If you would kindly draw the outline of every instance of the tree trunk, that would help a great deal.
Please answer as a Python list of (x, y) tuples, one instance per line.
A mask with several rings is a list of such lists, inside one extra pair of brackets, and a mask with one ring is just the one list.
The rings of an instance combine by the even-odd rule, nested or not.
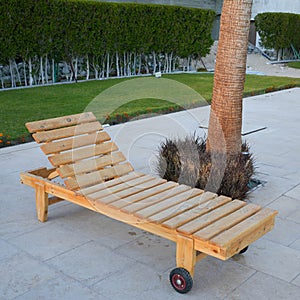
[(89, 57), (90, 56), (86, 55), (86, 80), (89, 80), (90, 74), (90, 66)]
[(32, 61), (30, 56), (28, 61), (29, 75), (29, 85), (32, 86), (33, 84), (32, 68)]
[(41, 55), (40, 60), (40, 73), (42, 84), (43, 86), (45, 83), (44, 75), (43, 64), (43, 58)]
[(207, 150), (211, 152), (216, 152), (230, 154), (235, 154), (241, 151), (242, 106), (242, 102), (246, 68), (247, 50), (251, 16), (252, 0), (224, 0), (222, 12), (219, 41), (216, 61), (213, 92), (210, 116), (207, 143)]

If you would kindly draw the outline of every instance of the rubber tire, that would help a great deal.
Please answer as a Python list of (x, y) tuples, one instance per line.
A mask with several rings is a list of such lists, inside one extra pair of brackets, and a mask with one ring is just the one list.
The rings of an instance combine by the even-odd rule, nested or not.
[(170, 273), (169, 279), (172, 286), (178, 293), (183, 294), (188, 293), (192, 288), (193, 284), (193, 280), (190, 274), (186, 269), (182, 268), (174, 268)]
[(239, 254), (243, 254), (244, 253), (248, 250), (248, 246), (246, 247), (239, 252)]

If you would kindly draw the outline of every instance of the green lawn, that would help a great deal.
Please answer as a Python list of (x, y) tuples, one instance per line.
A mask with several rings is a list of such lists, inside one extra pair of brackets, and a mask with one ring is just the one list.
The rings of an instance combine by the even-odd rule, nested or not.
[(297, 62), (290, 62), (288, 63), (288, 67), (300, 69), (300, 61), (295, 61)]
[[(94, 107), (91, 104), (97, 95), (103, 95), (98, 99), (97, 108), (100, 112), (102, 121), (109, 117), (110, 122), (116, 118), (118, 122), (126, 121), (130, 117), (153, 112), (164, 112), (178, 110), (180, 106), (187, 107), (193, 107), (205, 104), (210, 101), (212, 96), (213, 78), (213, 74), (178, 74), (174, 75), (165, 75), (163, 78), (177, 81), (191, 88), (201, 95), (206, 101), (201, 101), (198, 99), (187, 99), (184, 94), (185, 88), (182, 92), (174, 90), (174, 96), (176, 93), (176, 103), (170, 99), (164, 100), (160, 100), (150, 94), (142, 99), (129, 102), (123, 100), (124, 106), (119, 100), (136, 94), (138, 99), (143, 86), (135, 88), (130, 82), (124, 82), (132, 79), (119, 79), (96, 81), (22, 89), (14, 90), (0, 91), (0, 146), (5, 137), (13, 141), (20, 139), (24, 139), (29, 134), (23, 124), (29, 121), (61, 116), (71, 114), (79, 113)], [(300, 86), (300, 79), (288, 78), (247, 75), (245, 86), (245, 96), (257, 94), (275, 90), (288, 86)], [(169, 87), (165, 85), (165, 90), (173, 90), (172, 83)], [(114, 86), (114, 92), (110, 93), (109, 87)], [(130, 88), (123, 89), (123, 84)], [(158, 89), (157, 94), (161, 93)]]

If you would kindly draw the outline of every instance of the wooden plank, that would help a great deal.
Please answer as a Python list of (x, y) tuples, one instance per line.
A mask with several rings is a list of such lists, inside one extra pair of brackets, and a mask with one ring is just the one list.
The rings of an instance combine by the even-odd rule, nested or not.
[(37, 143), (51, 142), (52, 141), (70, 137), (95, 132), (103, 129), (99, 122), (92, 122), (90, 123), (86, 123), (74, 126), (56, 129), (48, 131), (36, 132), (38, 133), (33, 134), (33, 137)]
[(41, 146), (42, 151), (47, 155), (57, 153), (90, 145), (97, 144), (108, 141), (110, 140), (110, 136), (104, 131), (101, 131), (90, 134), (89, 134), (82, 136), (77, 136), (67, 139), (57, 141), (53, 141), (42, 145)]
[(158, 197), (160, 193), (170, 189), (178, 185), (179, 184), (174, 182), (170, 181), (148, 189), (133, 195), (124, 198), (120, 200), (113, 203), (114, 207), (121, 209), (126, 206), (133, 203), (140, 201), (146, 198), (154, 195), (158, 195)]
[(116, 165), (116, 166), (105, 169), (87, 174), (83, 175), (79, 175), (74, 178), (70, 178), (64, 181), (66, 185), (70, 190), (74, 190), (83, 188), (97, 184), (114, 178), (122, 176), (134, 170), (130, 163), (126, 162), (127, 163)]
[(147, 175), (139, 177), (138, 177), (129, 181), (123, 182), (125, 181), (120, 182), (120, 184), (115, 185), (109, 188), (104, 189), (100, 191), (94, 192), (96, 193), (89, 194), (89, 198), (94, 199), (101, 199), (119, 192), (124, 191), (128, 189), (134, 187), (132, 186), (137, 186), (153, 180), (153, 176)]
[(69, 177), (85, 173), (91, 172), (102, 169), (108, 166), (112, 166), (125, 161), (126, 159), (124, 155), (120, 152), (114, 152), (106, 155), (100, 156), (102, 157), (97, 157), (87, 160), (83, 160), (70, 165), (65, 165), (61, 166), (58, 170), (59, 175), (63, 178)]
[(46, 222), (48, 218), (48, 204), (49, 206), (48, 197), (48, 192), (47, 194), (45, 185), (41, 184), (42, 185), (36, 185), (35, 187), (36, 207), (37, 217), (40, 222)]
[[(183, 203), (180, 203), (168, 209), (151, 216), (149, 219), (154, 222), (157, 223), (161, 223), (176, 216), (177, 216), (194, 208), (197, 208), (193, 211), (198, 210), (207, 209), (208, 204), (205, 203), (211, 199), (204, 197), (200, 195), (193, 198), (189, 199)], [(223, 200), (219, 202), (219, 206), (220, 206), (225, 203), (226, 200), (221, 198)], [(187, 217), (188, 213), (184, 215)], [(227, 200), (227, 202), (231, 200), (229, 197), (230, 200)]]
[(196, 262), (196, 252), (194, 248), (194, 243), (193, 239), (186, 237), (178, 235), (177, 237), (176, 248), (176, 262), (177, 268), (183, 268), (187, 270), (193, 278), (194, 274), (194, 269)]
[[(261, 236), (261, 233), (257, 235), (254, 233), (260, 231), (260, 229), (264, 227), (266, 223), (269, 223), (269, 221), (274, 219), (278, 212), (274, 210), (267, 208), (263, 208), (255, 214), (225, 231), (211, 239), (211, 242), (224, 248), (228, 247), (233, 248), (238, 247), (240, 243), (244, 240), (247, 235), (249, 240), (247, 240), (247, 244), (244, 248), (249, 244), (253, 242)], [(252, 235), (252, 237), (248, 235)]]
[(221, 233), (229, 229), (237, 224), (242, 221), (256, 213), (256, 212), (260, 210), (260, 207), (256, 205), (252, 204), (249, 204), (244, 206), (238, 210), (229, 215), (198, 231), (192, 235), (203, 240), (208, 240)]
[(49, 160), (53, 166), (59, 166), (76, 162), (85, 159), (105, 154), (118, 150), (118, 149), (117, 145), (113, 142), (108, 142), (100, 144), (84, 148), (78, 149), (55, 155), (49, 157)]
[(39, 176), (43, 178), (48, 178), (48, 176), (52, 174), (52, 173), (56, 171), (56, 168), (47, 169), (46, 167), (44, 167), (34, 170), (26, 172), (29, 173), (33, 175)]
[(177, 231), (186, 235), (190, 235), (199, 230), (211, 224), (220, 219), (237, 210), (246, 204), (245, 202), (238, 200), (233, 200), (233, 201), (226, 204), (222, 206), (199, 217), (177, 228)]
[(232, 201), (232, 199), (228, 197), (222, 196), (217, 197), (217, 194), (215, 194), (210, 192), (206, 192), (200, 196), (198, 197), (202, 198), (202, 204), (199, 205), (189, 210), (183, 212), (174, 216), (174, 217), (170, 218), (163, 222), (163, 226), (169, 227), (170, 228), (175, 229), (190, 221), (195, 219), (227, 203)]
[(126, 197), (136, 194), (140, 192), (156, 186), (162, 184), (166, 182), (166, 180), (158, 179), (159, 178), (154, 178), (149, 181), (140, 184), (118, 192), (110, 195), (106, 197), (95, 199), (101, 201), (102, 203), (114, 205), (114, 202)]
[(89, 122), (96, 121), (96, 118), (93, 113), (89, 112), (78, 114), (73, 115), (54, 118), (38, 121), (33, 122), (29, 122), (25, 124), (26, 127), (30, 133), (52, 129), (56, 129), (62, 127), (71, 126), (76, 124)]
[(203, 191), (199, 189), (191, 189), (187, 191), (178, 195), (171, 197), (165, 200), (148, 207), (136, 212), (136, 215), (142, 218), (148, 218), (153, 215), (169, 208), (177, 204), (182, 203), (187, 200), (191, 198), (201, 194)]
[(132, 203), (122, 209), (122, 210), (127, 212), (129, 213), (133, 213), (138, 211), (155, 204), (164, 200), (182, 193), (186, 191), (192, 189), (188, 186), (184, 185), (180, 185), (171, 189), (154, 196), (148, 197), (138, 202)]
[(143, 176), (145, 176), (146, 175), (138, 172), (132, 172), (130, 173), (125, 175), (108, 181), (94, 185), (89, 187), (83, 188), (76, 193), (81, 194), (88, 197), (89, 195), (94, 193), (105, 189), (110, 188), (121, 183), (127, 182), (133, 179)]
[(48, 204), (49, 206), (60, 202), (64, 201), (64, 199), (59, 198), (55, 196), (51, 197), (49, 197), (48, 200)]

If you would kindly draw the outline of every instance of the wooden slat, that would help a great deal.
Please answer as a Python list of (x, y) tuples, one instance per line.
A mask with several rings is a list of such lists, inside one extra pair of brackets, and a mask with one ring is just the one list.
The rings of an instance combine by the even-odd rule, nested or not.
[(108, 142), (100, 144), (97, 145), (84, 148), (82, 148), (67, 152), (55, 155), (49, 157), (49, 160), (53, 166), (59, 166), (72, 163), (88, 158), (109, 153), (118, 150), (118, 149), (117, 145), (113, 142)]
[[(201, 197), (201, 195), (193, 198), (189, 199), (183, 203), (180, 203), (170, 208), (152, 216), (149, 219), (154, 222), (159, 223), (161, 223), (176, 216), (180, 215), (194, 208), (194, 212), (198, 210), (207, 210), (207, 207), (210, 207), (209, 203), (206, 202), (210, 201), (210, 199), (206, 197)], [(220, 200), (218, 204), (220, 206), (225, 203), (230, 201), (231, 199), (226, 197), (226, 200), (224, 196), (224, 200), (222, 197)], [(185, 213), (185, 219), (189, 214), (190, 213)]]
[(79, 148), (85, 146), (102, 143), (110, 140), (110, 136), (104, 131), (94, 133), (81, 136), (76, 136), (69, 139), (67, 139), (56, 141), (51, 142), (41, 145), (41, 149), (46, 155), (51, 154), (58, 153), (69, 150)]
[(114, 207), (121, 209), (126, 206), (133, 203), (137, 202), (151, 196), (159, 194), (174, 187), (178, 185), (179, 184), (174, 182), (170, 181), (165, 183), (146, 190), (130, 196), (124, 198), (120, 200), (113, 203)]
[(48, 142), (61, 139), (84, 134), (95, 132), (103, 129), (99, 122), (90, 122), (92, 123), (87, 123), (74, 126), (46, 131), (38, 132), (34, 134), (33, 135), (33, 139), (34, 138), (36, 142), (41, 143)]
[(25, 124), (29, 132), (31, 133), (53, 129), (55, 129), (68, 126), (76, 125), (76, 124), (89, 122), (96, 121), (96, 118), (93, 113), (89, 112), (85, 113), (84, 113), (67, 116), (49, 119), (38, 121), (33, 122), (29, 122)]
[(197, 236), (199, 238), (203, 240), (208, 240), (234, 226), (240, 222), (251, 216), (260, 210), (260, 207), (256, 205), (252, 204), (248, 204), (236, 211), (229, 215), (198, 231), (193, 234), (193, 236)]
[(55, 196), (51, 196), (53, 197), (49, 197), (48, 200), (48, 204), (49, 206), (66, 200), (63, 199)]
[(133, 179), (140, 177), (145, 176), (145, 174), (137, 172), (132, 172), (130, 173), (125, 175), (108, 181), (100, 183), (97, 184), (89, 187), (83, 188), (80, 190), (76, 192), (79, 194), (84, 195), (88, 197), (89, 195), (94, 193), (105, 189), (110, 188), (121, 183), (127, 182)]
[(154, 196), (148, 197), (136, 203), (129, 204), (129, 205), (125, 207), (124, 206), (122, 210), (127, 212), (129, 213), (133, 213), (138, 211), (155, 204), (164, 200), (182, 193), (186, 191), (192, 189), (188, 186), (184, 185), (180, 185), (175, 187), (171, 189)]
[[(272, 219), (276, 216), (278, 212), (267, 208), (263, 208), (255, 214), (243, 221), (211, 239), (210, 242), (225, 248), (230, 246), (234, 244), (238, 244), (241, 240), (250, 233), (251, 234), (257, 230), (261, 227), (271, 219)], [(250, 242), (254, 242), (258, 237), (257, 238)]]
[(135, 186), (141, 185), (147, 182), (152, 181), (153, 181), (153, 177), (149, 175), (145, 175), (145, 176), (138, 177), (129, 181), (124, 182), (124, 181), (119, 184), (113, 186), (109, 188), (104, 189), (100, 191), (94, 192), (96, 193), (89, 194), (89, 198), (92, 199), (102, 199), (108, 196), (112, 195), (121, 191), (124, 191)]
[(70, 178), (66, 180), (65, 181), (66, 186), (71, 190), (75, 190), (80, 188), (84, 188), (90, 186), (103, 182), (110, 179), (122, 176), (134, 170), (130, 163), (126, 163), (117, 165), (116, 166), (105, 169), (87, 174), (83, 175), (79, 175), (74, 178)]
[(115, 153), (110, 153), (106, 155), (99, 157), (92, 158), (88, 160), (83, 160), (73, 164), (69, 165), (64, 165), (58, 169), (58, 171), (59, 175), (63, 178), (69, 177), (80, 174), (94, 171), (99, 170), (105, 167), (114, 165), (125, 161), (126, 159), (124, 155), (120, 152), (113, 152)]
[(169, 198), (163, 201), (157, 203), (153, 205), (136, 212), (136, 215), (142, 218), (147, 218), (157, 213), (176, 205), (176, 204), (181, 203), (191, 198), (201, 194), (203, 191), (199, 189), (192, 189), (185, 192), (175, 196)]
[(196, 207), (189, 210), (181, 213), (165, 221), (164, 220), (163, 226), (165, 226), (169, 228), (175, 229), (190, 221), (195, 219), (227, 203), (232, 201), (232, 199), (228, 197), (222, 196), (217, 197), (217, 194), (212, 193), (208, 192), (206, 192), (200, 196), (203, 200), (203, 204), (196, 206)]
[(220, 219), (237, 210), (246, 204), (245, 202), (238, 200), (233, 200), (233, 201), (222, 206), (195, 219), (177, 228), (177, 231), (185, 234), (190, 235), (199, 230), (211, 224)]
[(151, 180), (131, 187), (125, 190), (120, 191), (103, 198), (99, 199), (98, 200), (106, 204), (110, 204), (114, 205), (114, 202), (126, 197), (136, 194), (140, 192), (151, 188), (164, 183), (167, 181), (165, 180), (160, 179), (156, 178), (154, 178)]

